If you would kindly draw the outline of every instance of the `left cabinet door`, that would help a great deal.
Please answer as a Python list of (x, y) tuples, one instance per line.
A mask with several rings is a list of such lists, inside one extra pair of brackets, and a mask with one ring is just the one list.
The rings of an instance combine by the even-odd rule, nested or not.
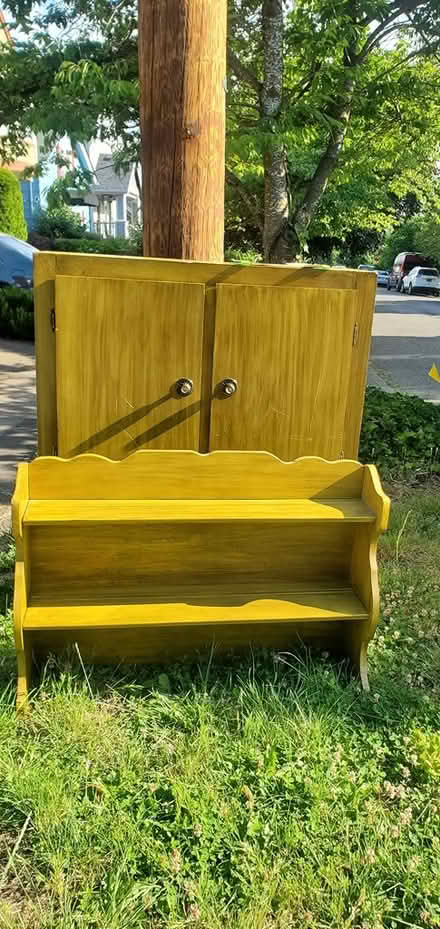
[(56, 276), (56, 372), (58, 453), (62, 458), (92, 451), (118, 460), (140, 448), (199, 449), (204, 301), (205, 286), (195, 284), (105, 279), (101, 278)]

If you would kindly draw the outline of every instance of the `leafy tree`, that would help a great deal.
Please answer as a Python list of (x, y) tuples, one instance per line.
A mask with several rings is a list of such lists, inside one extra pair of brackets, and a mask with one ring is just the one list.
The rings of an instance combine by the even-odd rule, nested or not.
[(43, 133), (49, 145), (66, 133), (75, 141), (85, 141), (96, 137), (118, 143), (116, 157), (122, 168), (137, 158), (139, 151), (139, 101), (137, 43), (137, 8), (134, 0), (122, 0), (116, 4), (111, 0), (59, 0), (55, 3), (39, 5), (30, 0), (10, 0), (1, 5), (11, 14), (10, 26), (14, 33), (24, 33), (27, 39), (3, 50), (0, 59), (0, 122), (8, 126), (8, 135), (0, 139), (0, 158), (7, 160), (13, 155), (23, 154), (26, 149), (26, 137), (30, 130)]
[[(404, 216), (398, 211), (405, 198), (415, 197), (423, 210), (438, 206), (437, 163), (440, 157), (440, 75), (436, 57), (440, 44), (440, 0), (339, 0), (296, 0), (229, 0), (227, 211), (227, 245), (237, 250), (263, 250), (266, 260), (292, 260), (309, 242), (328, 240), (345, 245), (366, 236), (379, 241)], [(0, 122), (9, 125), (9, 137), (0, 139), (0, 158), (23, 151), (28, 130), (42, 131), (51, 141), (67, 132), (74, 141), (95, 136), (117, 140), (117, 157), (122, 169), (139, 155), (139, 97), (137, 51), (137, 12), (135, 0), (60, 0), (55, 4), (36, 4), (31, 0), (7, 0), (3, 4), (27, 38), (25, 42), (5, 50), (0, 59)]]
[(27, 229), (24, 214), (23, 201), (18, 180), (7, 168), (0, 168), (0, 232), (15, 236), (17, 238), (26, 240), (27, 236)]
[(417, 223), (415, 234), (415, 241), (416, 251), (420, 252), (433, 260), (440, 269), (440, 215), (435, 216), (422, 216)]
[(415, 216), (398, 226), (386, 239), (380, 261), (382, 267), (391, 267), (395, 256), (402, 251), (412, 251), (420, 253), (440, 267), (440, 213), (434, 214), (422, 214)]
[[(231, 0), (229, 56), (230, 61), (228, 178), (256, 227), (262, 230), (265, 260), (290, 260), (313, 231), (336, 230), (349, 193), (366, 195), (369, 178), (375, 192), (381, 187), (381, 201), (375, 209), (375, 224), (391, 225), (393, 221), (388, 191), (400, 197), (413, 188), (430, 197), (439, 151), (440, 77), (435, 56), (440, 44), (439, 0), (346, 0), (335, 6), (333, 0), (298, 0), (293, 7), (282, 0)], [(337, 210), (326, 212), (332, 201), (325, 196), (339, 187), (344, 196), (336, 198)], [(264, 174), (264, 200), (254, 188)], [(394, 40), (394, 48), (384, 46)]]
[(395, 257), (400, 251), (416, 251), (416, 220), (410, 219), (395, 228), (387, 237), (380, 258), (380, 266), (384, 268), (391, 268)]

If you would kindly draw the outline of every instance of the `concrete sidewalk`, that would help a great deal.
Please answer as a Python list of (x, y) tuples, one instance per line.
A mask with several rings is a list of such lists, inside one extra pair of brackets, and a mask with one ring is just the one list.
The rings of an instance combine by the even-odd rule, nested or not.
[(28, 459), (34, 456), (36, 451), (36, 404), (34, 347), (31, 343), (0, 339), (0, 531), (10, 527), (10, 500), (15, 481), (16, 468), (19, 461)]

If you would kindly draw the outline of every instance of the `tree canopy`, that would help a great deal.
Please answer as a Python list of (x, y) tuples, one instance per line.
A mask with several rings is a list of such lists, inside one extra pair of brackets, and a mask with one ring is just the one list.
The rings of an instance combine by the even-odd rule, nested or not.
[[(291, 260), (313, 240), (347, 239), (352, 235), (381, 238), (399, 219), (399, 206), (408, 194), (416, 197), (421, 210), (439, 211), (438, 164), (440, 160), (440, 0), (312, 0), (229, 0), (227, 127), (227, 235), (229, 244), (263, 250), (266, 260)], [(14, 34), (22, 38), (14, 47), (5, 50), (0, 59), (0, 122), (9, 126), (9, 137), (0, 139), (0, 158), (22, 153), (27, 131), (42, 131), (50, 140), (67, 133), (76, 141), (95, 136), (115, 140), (122, 165), (139, 157), (139, 104), (136, 3), (132, 0), (61, 0), (41, 6), (29, 0), (5, 0)]]
[(263, 235), (265, 259), (289, 259), (312, 234), (343, 233), (355, 223), (385, 228), (393, 221), (392, 199), (414, 189), (424, 201), (436, 199), (436, 165), (439, 157), (440, 81), (437, 52), (440, 47), (439, 2), (390, 2), (386, 0), (332, 3), (327, 0), (298, 0), (293, 7), (278, 0), (234, 0), (230, 23), (229, 61), (231, 72), (229, 99), (229, 184), (234, 188), (235, 203), (241, 194), (243, 208)]
[(139, 101), (137, 43), (137, 8), (133, 1), (115, 3), (110, 0), (61, 0), (41, 6), (27, 0), (12, 0), (2, 5), (10, 13), (12, 33), (21, 37), (13, 46), (6, 49), (0, 59), (0, 122), (8, 126), (8, 136), (0, 139), (0, 158), (7, 160), (11, 155), (24, 154), (28, 131), (42, 132), (50, 143), (67, 133), (75, 141), (86, 141), (94, 137), (110, 140), (118, 147), (122, 166), (137, 158), (139, 153)]

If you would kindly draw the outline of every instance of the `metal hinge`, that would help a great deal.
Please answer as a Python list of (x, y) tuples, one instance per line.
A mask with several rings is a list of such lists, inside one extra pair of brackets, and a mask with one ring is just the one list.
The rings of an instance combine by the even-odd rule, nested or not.
[(56, 314), (55, 309), (52, 309), (50, 313), (50, 318), (51, 328), (54, 333), (56, 329)]
[(353, 339), (352, 344), (353, 346), (357, 345), (359, 336), (359, 325), (357, 322), (354, 324), (353, 335)]

